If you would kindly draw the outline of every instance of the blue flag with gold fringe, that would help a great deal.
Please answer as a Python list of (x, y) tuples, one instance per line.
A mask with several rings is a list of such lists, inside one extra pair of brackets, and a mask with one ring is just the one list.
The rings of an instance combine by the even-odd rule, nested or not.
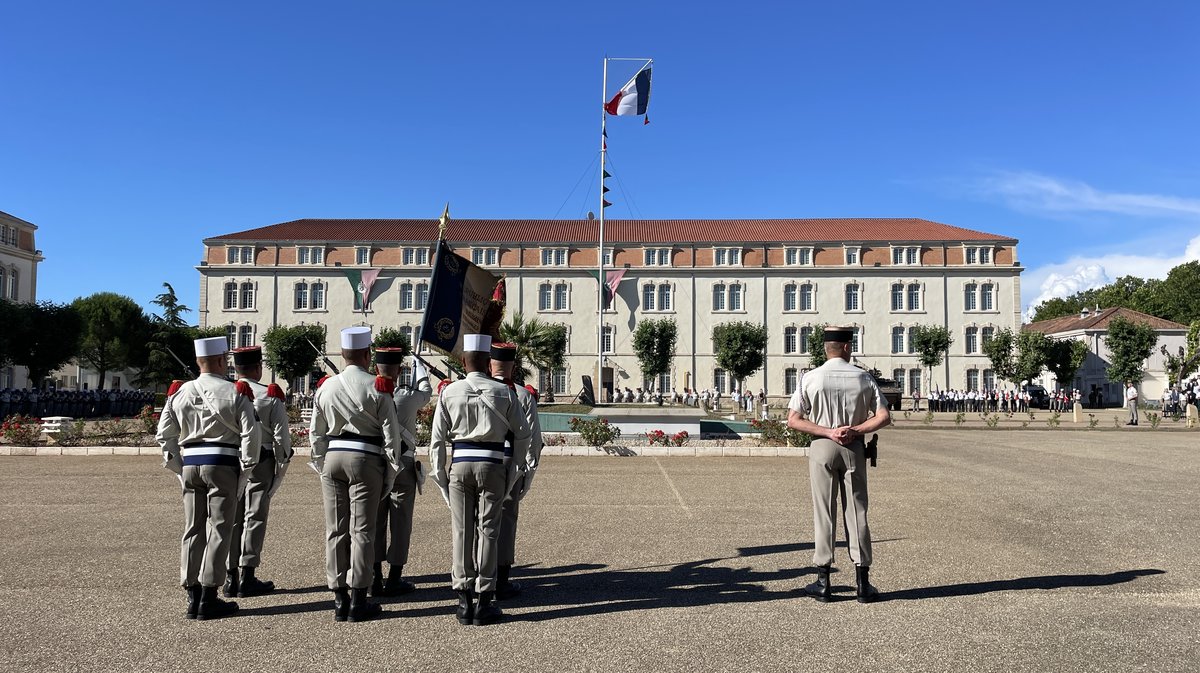
[(427, 303), (420, 333), (421, 340), (442, 353), (455, 358), (462, 357), (463, 334), (488, 334), (497, 339), (504, 308), (504, 282), (502, 278), (484, 269), (454, 252), (443, 238), (437, 244)]

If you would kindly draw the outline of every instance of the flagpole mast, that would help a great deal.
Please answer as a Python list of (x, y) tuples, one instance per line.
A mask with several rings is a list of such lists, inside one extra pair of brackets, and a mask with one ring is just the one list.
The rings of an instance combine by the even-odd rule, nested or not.
[(598, 396), (603, 395), (603, 360), (604, 306), (607, 290), (605, 273), (604, 252), (605, 195), (604, 191), (605, 181), (604, 177), (606, 164), (606, 142), (605, 138), (607, 115), (605, 108), (607, 92), (607, 76), (608, 56), (603, 59), (603, 75), (602, 94), (600, 110), (601, 114), (600, 182), (599, 195), (600, 201), (599, 216), (598, 275), (598, 315), (597, 338), (597, 364)]

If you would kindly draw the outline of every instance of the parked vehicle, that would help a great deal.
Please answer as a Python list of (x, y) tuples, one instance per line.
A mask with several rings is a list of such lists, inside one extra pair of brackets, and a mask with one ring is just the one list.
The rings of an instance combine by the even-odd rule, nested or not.
[(1031, 408), (1035, 408), (1045, 409), (1049, 408), (1049, 395), (1045, 388), (1039, 385), (1025, 385), (1023, 391), (1028, 392), (1030, 396), (1029, 404)]

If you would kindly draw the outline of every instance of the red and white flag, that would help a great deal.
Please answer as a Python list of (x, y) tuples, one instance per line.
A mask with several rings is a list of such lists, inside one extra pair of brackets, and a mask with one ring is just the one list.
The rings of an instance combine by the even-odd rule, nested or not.
[(625, 116), (646, 115), (650, 95), (651, 75), (651, 67), (646, 67), (637, 73), (605, 106), (606, 111), (611, 115)]

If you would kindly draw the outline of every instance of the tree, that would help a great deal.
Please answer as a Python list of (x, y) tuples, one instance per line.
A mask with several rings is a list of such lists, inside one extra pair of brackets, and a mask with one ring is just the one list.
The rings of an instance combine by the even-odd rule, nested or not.
[(564, 362), (567, 343), (567, 329), (565, 325), (557, 323), (545, 323), (536, 318), (526, 318), (522, 313), (514, 313), (500, 327), (500, 335), (503, 341), (516, 345), (517, 349), (513, 379), (524, 383), (531, 377), (532, 372), (527, 365), (531, 365), (543, 371), (548, 371), (562, 367)]
[(136, 385), (159, 387), (167, 384), (174, 379), (184, 379), (193, 377), (192, 367), (186, 367), (174, 358), (178, 357), (185, 365), (193, 352), (189, 327), (182, 317), (192, 309), (180, 303), (173, 288), (169, 283), (163, 283), (164, 290), (151, 303), (162, 308), (161, 314), (150, 315), (150, 333), (147, 345), (148, 353), (146, 366), (141, 370), (136, 381)]
[(1190, 261), (1173, 268), (1159, 286), (1156, 297), (1158, 304), (1159, 312), (1145, 311), (1156, 316), (1184, 324), (1189, 324), (1200, 319), (1200, 261)]
[(1054, 374), (1059, 388), (1072, 388), (1076, 373), (1083, 364), (1089, 351), (1086, 342), (1073, 339), (1060, 339), (1058, 340), (1049, 340), (1045, 354), (1045, 364), (1047, 369)]
[(19, 344), (24, 341), (28, 326), (21, 305), (0, 297), (0, 325), (4, 325), (4, 329), (0, 329), (0, 368), (15, 364), (15, 352)]
[(76, 299), (72, 305), (82, 320), (82, 341), (78, 355), (81, 362), (99, 374), (98, 389), (104, 389), (108, 372), (145, 365), (148, 352), (146, 346), (149, 340), (150, 324), (141, 307), (130, 298), (110, 292), (100, 292), (86, 297)]
[(376, 348), (397, 348), (401, 349), (404, 356), (412, 355), (412, 345), (408, 336), (398, 329), (389, 327), (383, 327), (373, 336), (373, 346)]
[(291, 326), (275, 325), (267, 330), (263, 337), (264, 355), (264, 363), (286, 383), (290, 397), (293, 382), (317, 369), (318, 358), (323, 355), (326, 341), (326, 331), (322, 325), (303, 325)]
[(674, 319), (664, 318), (659, 320), (650, 319), (642, 320), (633, 333), (633, 348), (638, 358), (643, 377), (653, 382), (659, 376), (669, 371), (676, 351), (677, 327)]
[(768, 337), (766, 325), (743, 321), (719, 324), (713, 328), (712, 337), (718, 366), (730, 372), (741, 390), (743, 380), (757, 371), (763, 366)]
[(984, 341), (982, 345), (982, 351), (988, 357), (992, 369), (996, 377), (1001, 380), (1017, 383), (1021, 380), (1016, 374), (1016, 348), (1017, 340), (1012, 331), (1005, 328), (996, 332), (992, 338)]
[(1016, 337), (1016, 351), (1014, 377), (1014, 383), (1027, 382), (1031, 383), (1041, 375), (1045, 368), (1050, 343), (1050, 339), (1043, 333), (1031, 330), (1024, 330)]
[(808, 344), (808, 353), (810, 360), (810, 368), (815, 368), (824, 364), (827, 359), (824, 347), (824, 334), (825, 324), (813, 326), (813, 331)]
[(14, 341), (12, 345), (12, 361), (27, 368), (30, 384), (35, 388), (51, 373), (75, 357), (79, 349), (81, 337), (81, 321), (79, 315), (72, 306), (47, 302), (11, 304), (13, 322), (5, 323), (14, 326)]
[(1146, 323), (1133, 322), (1117, 316), (1109, 324), (1105, 342), (1110, 354), (1110, 363), (1108, 369), (1109, 379), (1113, 381), (1130, 381), (1138, 385), (1144, 378), (1144, 365), (1158, 339), (1157, 332)]
[(1195, 371), (1200, 361), (1200, 319), (1191, 322), (1185, 341), (1185, 346), (1179, 346), (1177, 354), (1171, 354), (1165, 345), (1160, 345), (1160, 351), (1166, 362), (1165, 366), (1168, 376), (1168, 383), (1173, 386)]
[(934, 325), (919, 325), (914, 328), (911, 338), (913, 348), (917, 351), (919, 361), (929, 372), (928, 380), (932, 387), (932, 368), (940, 365), (950, 346), (954, 341), (947, 327)]

